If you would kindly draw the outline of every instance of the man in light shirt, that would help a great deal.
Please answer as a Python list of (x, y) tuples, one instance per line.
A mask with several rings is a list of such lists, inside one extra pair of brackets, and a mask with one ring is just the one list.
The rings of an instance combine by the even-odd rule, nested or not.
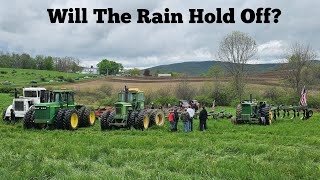
[(193, 131), (193, 118), (195, 114), (195, 110), (193, 109), (189, 106), (187, 110), (188, 113), (190, 117), (189, 122), (189, 131)]

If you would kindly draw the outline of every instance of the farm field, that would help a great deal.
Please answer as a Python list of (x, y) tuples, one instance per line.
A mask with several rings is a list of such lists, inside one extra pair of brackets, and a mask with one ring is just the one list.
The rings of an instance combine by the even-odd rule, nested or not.
[[(51, 131), (45, 130), (24, 130), (21, 124), (15, 125), (0, 124), (0, 145), (1, 149), (0, 158), (0, 179), (29, 179), (33, 178), (42, 179), (128, 179), (266, 179), (317, 179), (320, 175), (320, 125), (319, 120), (320, 116), (318, 112), (314, 117), (307, 121), (283, 119), (277, 121), (270, 126), (248, 125), (233, 126), (229, 120), (215, 120), (209, 119), (207, 132), (198, 132), (198, 121), (195, 120), (195, 131), (190, 133), (179, 132), (175, 133), (169, 132), (168, 122), (162, 127), (151, 128), (146, 131), (130, 130), (117, 130), (101, 132), (99, 122), (93, 128), (80, 129), (74, 132), (55, 130)], [(230, 112), (234, 108), (223, 108)], [(178, 127), (181, 129), (181, 121)]]
[[(101, 132), (99, 120), (94, 127), (81, 129), (76, 131), (46, 130), (24, 130), (21, 123), (13, 125), (0, 122), (0, 179), (260, 179), (317, 179), (320, 175), (320, 114), (316, 112), (313, 117), (306, 121), (285, 119), (281, 119), (269, 126), (249, 125), (234, 126), (228, 119), (218, 120), (208, 119), (208, 130), (204, 132), (198, 131), (199, 119), (194, 122), (195, 131), (190, 133), (181, 132), (181, 121), (178, 125), (180, 131), (175, 133), (169, 132), (169, 122), (162, 127), (154, 127), (145, 131), (123, 129)], [(143, 82), (139, 81), (117, 80), (110, 78), (102, 78), (84, 82), (50, 85), (45, 86), (49, 88), (69, 88), (86, 92), (91, 92), (105, 84), (111, 85), (115, 91), (123, 89), (124, 85), (140, 88), (145, 91), (174, 87), (178, 82), (163, 81)], [(0, 110), (12, 103), (12, 97), (8, 94), (0, 94), (1, 101)], [(250, 83), (248, 89), (261, 90), (269, 87), (269, 85), (256, 83)], [(210, 82), (199, 79), (199, 81), (190, 81), (189, 86), (198, 87)], [(225, 110), (234, 114), (236, 110), (232, 107), (217, 107), (216, 111)]]

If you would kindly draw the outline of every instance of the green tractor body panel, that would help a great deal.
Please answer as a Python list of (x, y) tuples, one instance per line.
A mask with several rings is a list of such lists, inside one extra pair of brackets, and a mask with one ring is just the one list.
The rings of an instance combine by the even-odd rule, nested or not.
[(118, 102), (116, 103), (115, 104), (115, 114), (114, 118), (116, 122), (122, 122), (123, 120), (127, 120), (128, 116), (128, 112), (131, 111), (132, 111), (132, 105), (130, 103), (122, 102)]
[(35, 106), (35, 116), (34, 123), (37, 124), (50, 124), (50, 125), (54, 124), (54, 122), (57, 112), (61, 109), (70, 109), (77, 108), (77, 109), (81, 107), (81, 105), (75, 105), (74, 100), (74, 95), (72, 90), (55, 90), (51, 92), (50, 102), (37, 104)]

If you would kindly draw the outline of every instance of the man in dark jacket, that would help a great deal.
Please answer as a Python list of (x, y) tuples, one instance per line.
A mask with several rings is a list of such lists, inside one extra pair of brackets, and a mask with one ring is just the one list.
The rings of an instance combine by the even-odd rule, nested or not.
[(174, 110), (174, 114), (175, 124), (174, 131), (177, 131), (178, 123), (179, 119), (179, 115), (176, 107)]
[(182, 130), (182, 131), (186, 132), (190, 132), (189, 121), (190, 117), (188, 111), (187, 113), (187, 109), (185, 109), (181, 114), (181, 119), (183, 123)]
[(206, 110), (204, 106), (203, 106), (201, 111), (200, 112), (199, 118), (200, 120), (200, 131), (203, 131), (204, 128), (206, 131), (207, 127), (206, 123), (208, 115)]

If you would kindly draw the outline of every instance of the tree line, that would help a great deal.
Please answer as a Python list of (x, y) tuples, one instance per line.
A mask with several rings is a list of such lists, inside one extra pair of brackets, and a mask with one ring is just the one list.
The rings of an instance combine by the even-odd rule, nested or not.
[(3, 68), (8, 68), (29, 69), (46, 70), (50, 70), (64, 72), (76, 72), (81, 71), (82, 68), (80, 66), (80, 60), (76, 58), (70, 57), (57, 57), (38, 55), (34, 57), (26, 53), (19, 54), (15, 53), (6, 53), (0, 52), (0, 67)]

